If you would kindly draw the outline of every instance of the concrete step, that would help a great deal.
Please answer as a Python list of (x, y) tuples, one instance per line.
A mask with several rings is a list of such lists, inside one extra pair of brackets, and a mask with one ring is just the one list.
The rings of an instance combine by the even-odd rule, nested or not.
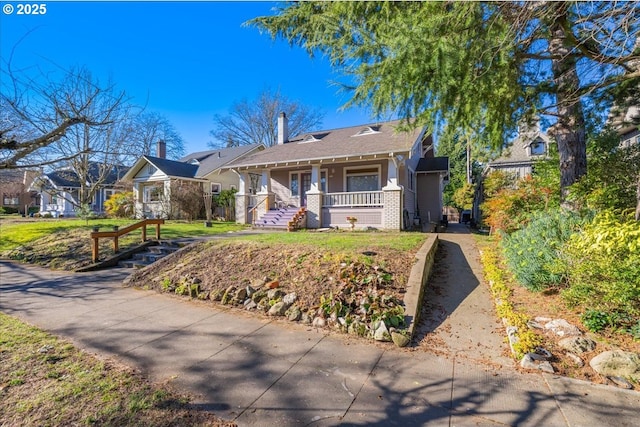
[(181, 246), (172, 242), (158, 242), (161, 244), (147, 247), (145, 251), (134, 254), (132, 258), (127, 260), (123, 260), (118, 263), (119, 266), (126, 268), (143, 268), (172, 253), (180, 249)]

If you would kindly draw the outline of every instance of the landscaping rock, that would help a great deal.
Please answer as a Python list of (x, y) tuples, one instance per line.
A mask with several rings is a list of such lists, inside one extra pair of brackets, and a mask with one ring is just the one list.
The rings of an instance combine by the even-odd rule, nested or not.
[(607, 376), (606, 378), (617, 386), (621, 388), (628, 389), (633, 389), (633, 385), (623, 377)]
[(289, 306), (290, 306), (297, 300), (297, 296), (295, 292), (287, 294), (283, 297), (283, 302)]
[(266, 286), (270, 289), (274, 289), (279, 287), (280, 285), (279, 281), (276, 280), (266, 283)]
[(301, 311), (298, 307), (294, 306), (295, 307), (290, 307), (285, 314), (286, 314), (289, 321), (296, 321), (300, 320), (302, 316), (302, 312)]
[(234, 299), (240, 302), (244, 301), (247, 297), (247, 293), (246, 288), (241, 288), (236, 291)]
[(257, 308), (258, 304), (252, 300), (251, 299), (247, 299), (244, 303), (244, 308), (247, 310), (252, 310)]
[(579, 336), (583, 334), (576, 326), (571, 324), (564, 319), (554, 319), (544, 324), (544, 328), (551, 331), (555, 334), (559, 336)]
[(400, 347), (404, 347), (408, 345), (410, 341), (410, 338), (403, 334), (393, 331), (395, 332), (391, 332), (391, 336), (392, 340), (396, 346)]
[(374, 332), (374, 339), (377, 341), (382, 341), (387, 342), (391, 341), (391, 337), (387, 328), (384, 322), (382, 321), (376, 321), (372, 329)]
[(561, 339), (558, 343), (559, 346), (568, 351), (577, 354), (581, 354), (587, 352), (593, 351), (596, 347), (596, 342), (591, 339), (586, 337), (579, 336), (577, 337), (570, 337)]
[(266, 294), (269, 300), (275, 300), (280, 298), (286, 294), (280, 289), (270, 289)]
[(551, 373), (555, 372), (553, 367), (549, 361), (543, 360), (538, 360), (542, 357), (540, 355), (533, 353), (527, 353), (523, 358), (520, 363), (521, 367), (527, 369), (540, 370), (544, 372)]
[(577, 367), (582, 367), (584, 366), (584, 362), (580, 357), (573, 353), (569, 352), (566, 353), (566, 354), (574, 363)]
[(284, 316), (285, 313), (288, 308), (288, 307), (284, 302), (280, 301), (275, 304), (269, 309), (268, 314), (268, 315), (273, 316)]
[(598, 373), (603, 376), (620, 377), (635, 377), (640, 376), (640, 355), (635, 353), (618, 350), (606, 351), (594, 357), (588, 364)]
[(247, 297), (251, 298), (256, 292), (256, 289), (251, 286), (252, 285), (247, 285), (246, 288), (245, 287)]
[(255, 302), (257, 303), (262, 300), (262, 299), (267, 297), (267, 295), (266, 291), (260, 290), (257, 291), (251, 295), (251, 299)]
[(302, 313), (300, 320), (301, 323), (306, 324), (311, 324), (312, 322), (312, 317), (307, 313)]

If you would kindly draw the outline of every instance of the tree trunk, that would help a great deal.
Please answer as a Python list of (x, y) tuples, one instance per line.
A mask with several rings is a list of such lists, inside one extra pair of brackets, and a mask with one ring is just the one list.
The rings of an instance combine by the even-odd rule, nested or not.
[(560, 13), (551, 27), (551, 38), (549, 44), (549, 50), (553, 57), (552, 64), (552, 70), (556, 87), (556, 96), (558, 119), (552, 130), (558, 145), (561, 179), (560, 184), (562, 204), (566, 206), (569, 187), (587, 173), (585, 120), (584, 114), (578, 93), (580, 83), (575, 60), (571, 53), (567, 43), (564, 23), (566, 19), (566, 10), (563, 5), (559, 5)]

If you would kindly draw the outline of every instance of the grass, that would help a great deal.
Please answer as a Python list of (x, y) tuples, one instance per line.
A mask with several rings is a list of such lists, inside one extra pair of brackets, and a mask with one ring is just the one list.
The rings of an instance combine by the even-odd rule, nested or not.
[(188, 425), (193, 426), (232, 426), (236, 424), (223, 422), (212, 414), (189, 407), (188, 398), (173, 391), (148, 382), (128, 368), (106, 360), (100, 360), (77, 349), (73, 345), (0, 312), (0, 421), (0, 425), (43, 426), (69, 425), (168, 426)]
[[(137, 220), (119, 219), (97, 219), (87, 222), (80, 219), (31, 219), (4, 217), (0, 221), (0, 252), (11, 250), (57, 232), (63, 232), (75, 229), (87, 230), (87, 236), (93, 227), (100, 227), (103, 231), (109, 230), (115, 225), (122, 227), (133, 224)], [(212, 227), (204, 227), (202, 222), (167, 221), (161, 228), (161, 238), (170, 239), (218, 234), (241, 230), (244, 226), (228, 222), (214, 222)], [(147, 236), (151, 237), (155, 235), (155, 226), (149, 226)], [(134, 231), (131, 236), (139, 236), (141, 231)]]
[(358, 231), (352, 232), (316, 232), (303, 230), (295, 233), (274, 233), (240, 236), (238, 240), (249, 240), (260, 243), (269, 244), (276, 244), (312, 245), (324, 248), (327, 252), (344, 251), (351, 251), (374, 250), (378, 248), (401, 250), (412, 250), (424, 241), (425, 233), (413, 232), (362, 232)]

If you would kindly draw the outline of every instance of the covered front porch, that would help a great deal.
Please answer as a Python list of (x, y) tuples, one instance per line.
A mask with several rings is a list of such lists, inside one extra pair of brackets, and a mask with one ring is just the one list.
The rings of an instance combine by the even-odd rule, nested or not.
[(339, 228), (351, 228), (353, 220), (356, 229), (370, 228), (390, 230), (401, 230), (403, 226), (404, 187), (399, 184), (399, 171), (402, 166), (401, 160), (394, 156), (358, 162), (345, 163), (331, 162), (298, 162), (270, 168), (251, 168), (237, 172), (240, 178), (238, 192), (236, 196), (236, 218), (239, 223), (254, 224), (270, 211), (287, 207), (306, 208), (304, 227), (313, 229), (330, 227)]

